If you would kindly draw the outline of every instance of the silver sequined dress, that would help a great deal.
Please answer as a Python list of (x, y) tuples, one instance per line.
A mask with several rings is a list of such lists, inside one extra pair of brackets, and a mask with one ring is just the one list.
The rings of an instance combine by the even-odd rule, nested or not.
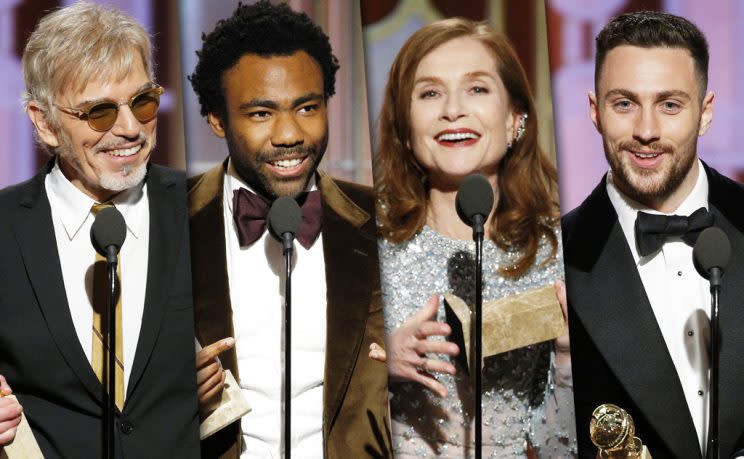
[[(487, 358), (483, 374), (483, 457), (526, 457), (526, 446), (528, 441), (540, 458), (575, 457), (576, 440), (570, 375), (560, 376), (556, 385), (552, 342), (545, 342)], [(381, 281), (385, 311), (386, 333), (392, 331), (423, 306), (432, 293), (452, 292), (471, 305), (475, 303), (474, 286), (474, 242), (447, 239), (426, 226), (408, 242), (396, 244), (380, 240)], [(437, 374), (437, 379), (447, 388), (448, 396), (442, 399), (418, 383), (408, 382), (390, 382), (390, 397), (394, 456), (398, 458), (419, 457), (440, 457), (461, 458), (472, 457), (474, 397), (471, 380), (455, 357), (437, 356), (442, 359), (451, 361), (457, 370), (457, 375)], [(561, 256), (541, 267), (533, 267), (519, 279), (507, 279), (499, 274), (498, 266), (512, 264), (517, 254), (505, 252), (490, 241), (485, 241), (483, 247), (483, 301), (487, 301), (550, 284), (563, 277)], [(551, 244), (544, 237), (537, 255), (538, 264), (550, 254)], [(441, 301), (437, 320), (445, 321), (444, 308)]]

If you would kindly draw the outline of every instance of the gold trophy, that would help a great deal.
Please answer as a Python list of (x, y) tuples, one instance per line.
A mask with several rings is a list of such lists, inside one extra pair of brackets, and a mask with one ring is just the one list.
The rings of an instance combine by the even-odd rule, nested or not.
[(592, 442), (599, 448), (598, 457), (602, 459), (651, 459), (650, 454), (639, 438), (635, 436), (635, 426), (632, 418), (624, 409), (612, 404), (603, 404), (596, 408), (592, 414), (592, 419), (590, 423), (590, 435)]

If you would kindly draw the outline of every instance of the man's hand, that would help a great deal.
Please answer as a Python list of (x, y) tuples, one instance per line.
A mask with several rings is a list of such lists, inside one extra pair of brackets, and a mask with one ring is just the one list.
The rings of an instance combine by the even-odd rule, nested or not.
[[(556, 367), (561, 368), (570, 368), (571, 363), (570, 356), (570, 346), (568, 325), (566, 328), (564, 334), (555, 339), (556, 361)], [(564, 282), (555, 280), (554, 285), (559, 303), (561, 307), (566, 324), (568, 324), (566, 288)]]
[(217, 357), (218, 355), (234, 346), (235, 342), (234, 338), (229, 337), (211, 344), (198, 352), (196, 358), (197, 380), (197, 391), (200, 415), (203, 420), (219, 406), (220, 401), (225, 379), (225, 373)]
[(439, 300), (438, 295), (432, 295), (428, 301), (423, 307), (387, 336), (386, 345), (390, 358), (385, 350), (375, 343), (370, 346), (369, 357), (383, 362), (387, 362), (390, 379), (413, 381), (420, 383), (442, 397), (447, 396), (447, 389), (430, 373), (437, 372), (455, 374), (456, 370), (452, 364), (433, 358), (427, 358), (426, 354), (443, 354), (454, 356), (460, 352), (457, 345), (451, 342), (428, 340), (428, 336), (448, 336), (452, 331), (446, 323), (434, 321), (438, 310)]
[(6, 396), (11, 394), (12, 390), (2, 375), (0, 375), (0, 447), (8, 444), (14, 440), (17, 428), (21, 420), (22, 408), (18, 402), (12, 398), (6, 398)]

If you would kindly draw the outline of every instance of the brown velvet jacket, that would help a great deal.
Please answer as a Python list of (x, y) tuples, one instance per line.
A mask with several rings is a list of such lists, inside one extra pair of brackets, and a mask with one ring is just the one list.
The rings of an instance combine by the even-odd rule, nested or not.
[[(387, 403), (387, 375), (385, 365), (367, 358), (368, 349), (371, 342), (384, 343), (383, 315), (380, 298), (379, 275), (373, 195), (369, 188), (336, 180), (319, 171), (317, 186), (321, 192), (323, 217), (322, 229), (327, 287), (327, 329), (325, 365), (323, 426), (324, 458), (391, 457)], [(191, 178), (188, 183), (188, 199), (190, 226), (196, 336), (203, 346), (234, 334), (226, 261), (226, 246), (224, 236), (223, 199), (224, 163), (199, 176)], [(240, 423), (236, 422), (202, 442), (202, 457), (238, 458), (240, 453)], [(222, 365), (238, 378), (251, 378), (248, 374), (238, 375), (236, 352), (232, 348), (221, 356)]]

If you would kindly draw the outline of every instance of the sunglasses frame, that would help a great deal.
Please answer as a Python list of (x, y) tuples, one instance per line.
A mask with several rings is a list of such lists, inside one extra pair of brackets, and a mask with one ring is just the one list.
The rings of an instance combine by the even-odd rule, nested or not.
[[(124, 105), (128, 105), (136, 119), (141, 123), (145, 123), (155, 118), (157, 112), (157, 108), (154, 115), (148, 119), (141, 120), (134, 114), (134, 110), (132, 104), (137, 98), (145, 94), (154, 92), (158, 102), (158, 108), (160, 96), (166, 91), (162, 86), (155, 84), (151, 88), (145, 89), (134, 94), (126, 101), (118, 104), (111, 100), (91, 102), (78, 108), (68, 107), (64, 107), (54, 104), (56, 108), (83, 121), (86, 121), (90, 128), (98, 132), (105, 132), (109, 130), (115, 125), (120, 107)], [(115, 105), (117, 116), (109, 127), (105, 129), (98, 129), (91, 123), (90, 114), (94, 109), (101, 105)]]

